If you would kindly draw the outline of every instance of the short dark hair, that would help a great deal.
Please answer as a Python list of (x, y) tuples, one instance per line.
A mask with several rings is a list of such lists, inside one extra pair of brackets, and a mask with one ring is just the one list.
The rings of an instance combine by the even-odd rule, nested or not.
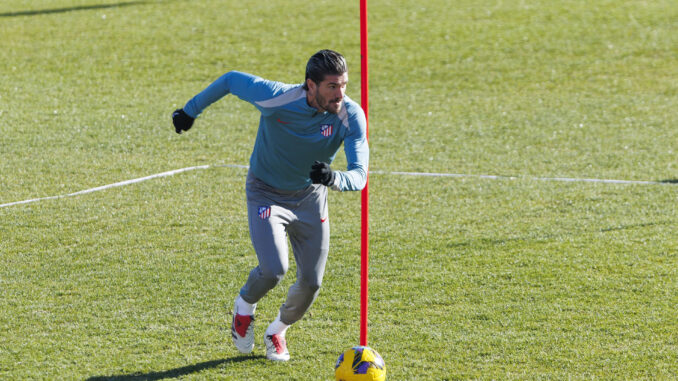
[(324, 49), (314, 54), (309, 60), (306, 67), (306, 79), (303, 86), (308, 91), (306, 80), (311, 79), (314, 83), (318, 84), (323, 81), (326, 75), (341, 75), (347, 72), (348, 70), (345, 58), (340, 53), (328, 49)]

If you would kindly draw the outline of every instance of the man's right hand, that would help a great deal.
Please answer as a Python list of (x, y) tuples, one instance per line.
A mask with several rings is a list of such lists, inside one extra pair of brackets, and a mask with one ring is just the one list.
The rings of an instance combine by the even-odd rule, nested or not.
[(188, 131), (192, 126), (195, 119), (186, 114), (183, 109), (178, 109), (173, 112), (172, 117), (176, 133), (180, 134), (184, 131)]

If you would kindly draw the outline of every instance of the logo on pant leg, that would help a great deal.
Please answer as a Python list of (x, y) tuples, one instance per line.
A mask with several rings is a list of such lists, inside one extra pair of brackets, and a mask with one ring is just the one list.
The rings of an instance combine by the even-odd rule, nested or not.
[(271, 214), (271, 207), (269, 206), (261, 206), (259, 207), (258, 208), (258, 216), (263, 220), (265, 220), (269, 218)]

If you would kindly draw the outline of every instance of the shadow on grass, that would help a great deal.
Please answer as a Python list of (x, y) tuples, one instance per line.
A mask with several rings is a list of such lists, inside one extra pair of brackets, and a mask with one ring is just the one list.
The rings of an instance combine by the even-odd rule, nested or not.
[(607, 232), (633, 229), (664, 225), (670, 225), (676, 223), (672, 219), (667, 221), (662, 221), (643, 223), (630, 224), (622, 225), (606, 228), (600, 229), (601, 232)]
[(0, 17), (5, 17), (28, 16), (49, 14), (62, 13), (74, 11), (85, 10), (101, 9), (122, 7), (136, 5), (147, 4), (148, 0), (138, 0), (134, 1), (129, 1), (110, 4), (91, 5), (49, 9), (38, 10), (22, 11), (0, 13)]
[(146, 381), (159, 380), (173, 378), (177, 378), (208, 369), (218, 367), (224, 365), (242, 362), (258, 360), (266, 357), (262, 355), (256, 356), (243, 356), (227, 359), (216, 360), (208, 361), (186, 366), (163, 371), (144, 373), (136, 373), (124, 375), (97, 376), (86, 379), (86, 381), (135, 381), (148, 380)]
[(678, 179), (674, 178), (675, 179), (669, 179), (661, 180), (658, 182), (669, 184), (678, 184)]

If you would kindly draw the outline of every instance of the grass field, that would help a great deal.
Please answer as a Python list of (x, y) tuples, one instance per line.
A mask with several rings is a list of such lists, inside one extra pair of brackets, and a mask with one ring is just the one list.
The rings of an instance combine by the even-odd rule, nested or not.
[[(370, 118), (371, 170), (371, 235), (369, 344), (385, 357), (389, 380), (518, 379), (678, 379), (678, 128), (678, 8), (673, 0), (559, 0), (370, 1)], [(229, 341), (232, 300), (256, 261), (247, 232), (244, 196), (245, 170), (222, 165), (247, 165), (259, 117), (254, 107), (231, 96), (213, 105), (187, 134), (175, 135), (169, 114), (226, 71), (236, 69), (291, 83), (301, 82), (307, 58), (322, 47), (344, 52), (350, 67), (349, 97), (360, 100), (359, 2), (279, 0), (241, 2), (230, 0), (12, 0), (0, 2), (0, 204), (65, 194), (190, 166), (207, 165), (211, 167), (88, 194), (0, 208), (0, 379), (157, 380), (161, 379), (288, 380), (330, 380), (337, 355), (359, 340), (360, 193), (331, 193), (332, 244), (323, 290), (309, 314), (287, 332), (292, 361), (280, 365), (265, 360), (261, 336), (294, 280), (294, 263), (287, 278), (259, 304), (256, 349), (252, 356), (241, 356)], [(656, 184), (622, 184), (539, 180), (558, 177), (652, 181)], [(413, 177), (390, 172), (428, 172), (466, 174), (462, 177)], [(341, 153), (334, 167), (346, 165)]]

